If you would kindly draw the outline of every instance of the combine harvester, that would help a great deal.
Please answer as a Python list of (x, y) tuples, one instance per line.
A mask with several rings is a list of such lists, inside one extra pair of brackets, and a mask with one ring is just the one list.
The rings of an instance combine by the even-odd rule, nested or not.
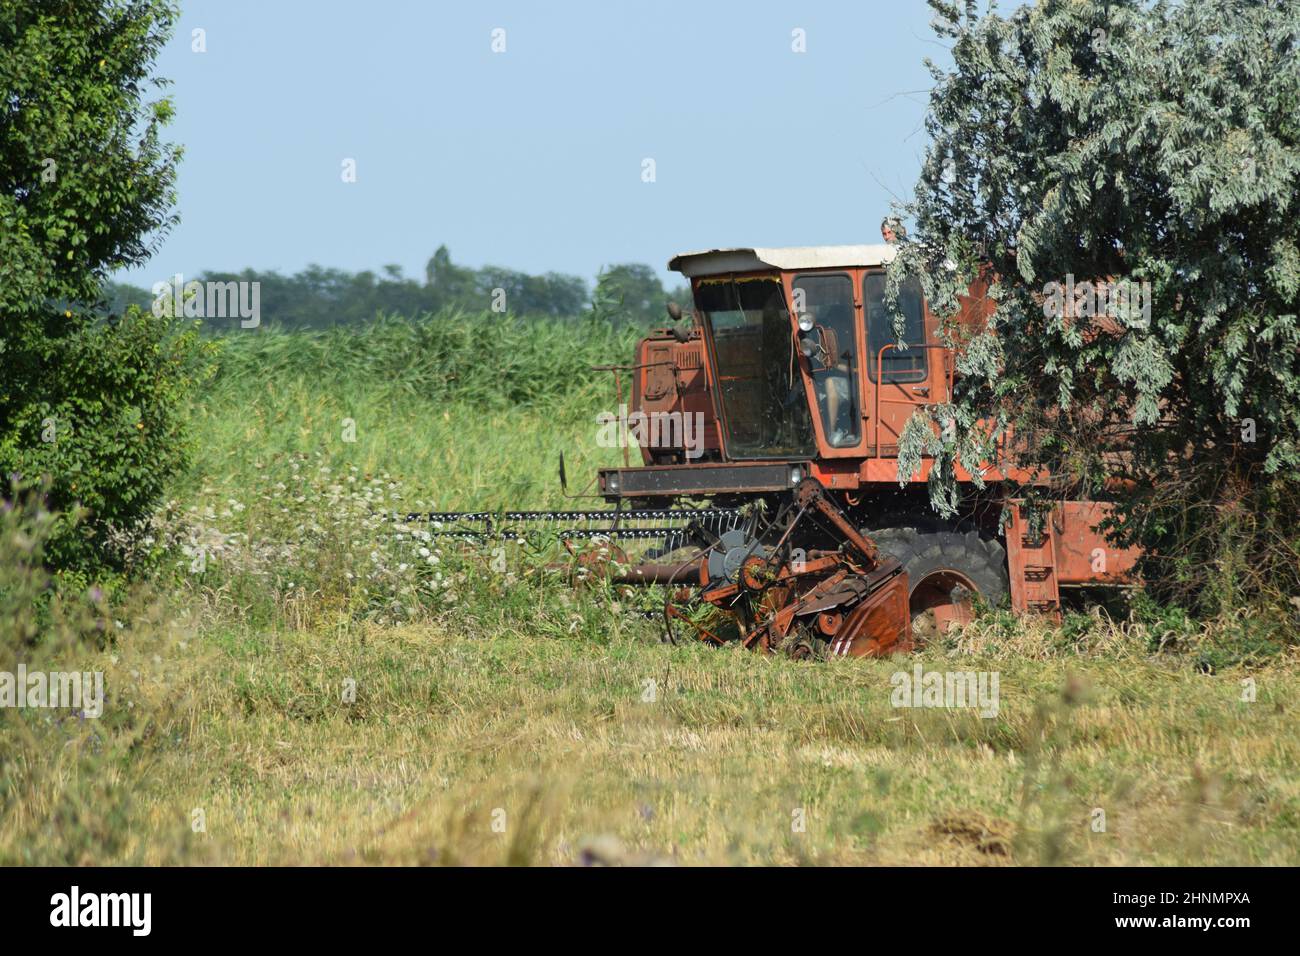
[[(954, 387), (955, 354), (938, 340), (938, 323), (916, 285), (903, 287), (896, 306), (904, 314), (906, 349), (899, 349), (885, 298), (885, 269), (896, 251), (888, 244), (831, 247), (722, 249), (678, 255), (668, 265), (691, 281), (695, 307), (691, 324), (655, 331), (640, 342), (632, 365), (611, 366), (621, 409), (624, 378), (630, 378), (630, 413), (637, 434), (624, 443), (624, 466), (599, 470), (595, 493), (614, 508), (600, 511), (433, 514), (445, 534), (476, 538), (550, 528), (562, 538), (643, 539), (654, 543), (633, 563), (620, 550), (610, 570), (617, 582), (668, 585), (667, 628), (703, 602), (728, 613), (736, 634), (698, 626), (702, 639), (722, 644), (729, 636), (752, 648), (800, 655), (875, 655), (911, 650), (913, 643), (969, 617), (973, 597), (995, 606), (1008, 595), (1015, 611), (1059, 614), (1062, 587), (1125, 583), (1138, 552), (1111, 547), (1096, 528), (1108, 511), (1104, 502), (1059, 499), (1042, 521), (1031, 521), (1007, 483), (1029, 484), (1027, 473), (989, 468), (980, 487), (958, 466), (964, 506), (956, 517), (941, 520), (929, 506), (926, 482), (933, 459), (912, 476), (898, 474), (898, 441), (905, 422), (921, 405), (947, 403)], [(979, 287), (961, 301), (958, 322), (982, 324), (991, 305)], [(629, 444), (640, 445), (641, 464), (628, 462)], [(680, 323), (682, 311), (670, 303), (669, 316)]]

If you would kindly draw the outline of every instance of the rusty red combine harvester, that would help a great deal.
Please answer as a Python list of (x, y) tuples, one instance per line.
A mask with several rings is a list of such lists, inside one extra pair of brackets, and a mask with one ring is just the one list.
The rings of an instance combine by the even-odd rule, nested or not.
[[(637, 434), (624, 444), (624, 466), (599, 470), (595, 493), (614, 507), (603, 511), (433, 514), (447, 533), (476, 536), (549, 523), (567, 537), (639, 539), (654, 543), (633, 562), (620, 550), (612, 572), (618, 582), (668, 586), (667, 625), (704, 603), (727, 613), (728, 630), (696, 624), (701, 638), (805, 656), (882, 654), (912, 649), (914, 631), (922, 639), (968, 617), (974, 598), (995, 606), (1007, 597), (1016, 611), (1058, 614), (1063, 587), (1124, 583), (1138, 555), (1109, 545), (1096, 527), (1107, 513), (1104, 502), (1059, 499), (1044, 520), (1031, 522), (1009, 488), (1029, 481), (1028, 475), (987, 470), (982, 489), (958, 466), (965, 502), (958, 516), (941, 520), (930, 507), (925, 485), (933, 460), (899, 482), (898, 443), (905, 421), (922, 405), (947, 402), (954, 386), (955, 354), (939, 342), (937, 323), (917, 285), (904, 286), (896, 304), (904, 319), (906, 349), (899, 348), (885, 295), (885, 270), (896, 249), (880, 244), (830, 247), (718, 249), (675, 256), (668, 266), (690, 279), (695, 307), (690, 325), (658, 329), (640, 342), (633, 363), (613, 367), (620, 400), (630, 378), (630, 412)], [(980, 287), (963, 298), (960, 322), (981, 323), (990, 305)], [(639, 446), (642, 462), (630, 462), (627, 445)]]

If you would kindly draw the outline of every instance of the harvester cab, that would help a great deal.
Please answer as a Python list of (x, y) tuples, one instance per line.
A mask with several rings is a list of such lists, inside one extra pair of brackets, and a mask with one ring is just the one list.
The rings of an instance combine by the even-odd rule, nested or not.
[(918, 405), (946, 400), (952, 384), (950, 354), (936, 343), (936, 324), (916, 284), (903, 286), (897, 305), (903, 317), (903, 346), (897, 342), (893, 315), (886, 307), (885, 268), (893, 258), (894, 246), (874, 245), (781, 249), (723, 249), (679, 255), (669, 265), (691, 280), (695, 306), (695, 325), (686, 336), (677, 329), (659, 331), (641, 341), (633, 370), (632, 408), (648, 421), (672, 422), (698, 415), (704, 439), (694, 453), (677, 440), (684, 428), (654, 428), (640, 445), (644, 465), (684, 464), (690, 461), (814, 460), (837, 472), (830, 462), (894, 456), (902, 426)]

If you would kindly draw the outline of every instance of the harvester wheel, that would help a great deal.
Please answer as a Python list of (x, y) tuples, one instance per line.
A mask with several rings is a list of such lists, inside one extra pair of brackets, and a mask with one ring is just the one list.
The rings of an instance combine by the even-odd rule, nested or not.
[(899, 560), (909, 577), (909, 604), (915, 641), (920, 644), (942, 635), (953, 624), (969, 621), (972, 591), (987, 605), (996, 606), (1008, 592), (1009, 583), (1005, 548), (999, 541), (976, 530), (962, 531), (917, 527), (894, 527), (867, 531), (883, 552)]

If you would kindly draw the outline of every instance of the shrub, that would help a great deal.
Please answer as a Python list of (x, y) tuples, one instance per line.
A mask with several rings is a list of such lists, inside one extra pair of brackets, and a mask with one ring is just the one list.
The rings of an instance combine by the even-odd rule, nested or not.
[[(200, 339), (196, 330), (173, 318), (155, 316), (132, 307), (120, 321), (94, 323), (47, 342), (41, 349), (10, 357), (10, 370), (24, 384), (11, 395), (0, 434), (0, 473), (23, 481), (43, 483), (46, 508), (60, 515), (43, 554), (50, 567), (67, 572), (95, 573), (124, 570), (123, 554), (108, 544), (114, 530), (135, 527), (157, 508), (169, 479), (186, 467), (192, 450), (184, 428), (190, 391), (204, 378), (214, 346)], [(84, 521), (73, 522), (67, 517), (80, 507), (85, 511)]]

